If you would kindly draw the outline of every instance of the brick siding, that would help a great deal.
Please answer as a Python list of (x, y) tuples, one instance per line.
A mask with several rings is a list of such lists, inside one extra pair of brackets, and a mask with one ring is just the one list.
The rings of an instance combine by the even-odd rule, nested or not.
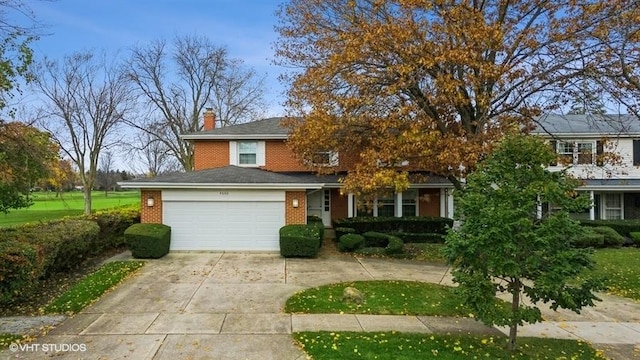
[[(285, 222), (287, 225), (292, 224), (306, 224), (306, 191), (287, 191), (285, 195)], [(298, 207), (296, 208), (293, 207), (293, 199), (298, 199)]]
[[(141, 190), (141, 223), (162, 223), (162, 195), (160, 190)], [(147, 201), (150, 197), (154, 199), (154, 206), (152, 207), (147, 206)]]
[(208, 140), (206, 141), (196, 141), (194, 147), (194, 170), (201, 170), (228, 166), (230, 162), (229, 159), (229, 140), (218, 141)]

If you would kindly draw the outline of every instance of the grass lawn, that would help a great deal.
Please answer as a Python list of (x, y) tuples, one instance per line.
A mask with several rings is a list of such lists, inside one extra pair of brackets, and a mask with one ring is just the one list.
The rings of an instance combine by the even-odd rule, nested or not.
[[(451, 287), (428, 283), (408, 281), (358, 281), (326, 285), (301, 291), (288, 299), (285, 306), (285, 312), (294, 313), (346, 313), (369, 314), (414, 315), (469, 316), (469, 311), (464, 308), (459, 299), (453, 292)], [(363, 293), (364, 300), (362, 304), (349, 303), (342, 301), (343, 289), (349, 286), (355, 287)]]
[(312, 359), (321, 360), (328, 359), (425, 359), (429, 358), (446, 359), (571, 359), (579, 360), (604, 359), (601, 354), (583, 342), (571, 340), (531, 338), (518, 338), (518, 350), (510, 354), (505, 350), (506, 338), (485, 338), (470, 336), (456, 336), (437, 334), (417, 334), (386, 332), (367, 333), (355, 332), (302, 332), (293, 334), (294, 338)]
[(608, 289), (608, 293), (640, 301), (640, 248), (620, 248), (618, 249), (599, 249), (595, 251), (594, 256), (597, 265), (594, 274), (605, 276), (607, 280)]
[[(28, 208), (11, 210), (9, 214), (0, 214), (0, 226), (8, 226), (59, 219), (68, 216), (75, 216), (82, 215), (84, 210), (84, 204), (83, 193), (79, 191), (65, 192), (61, 197), (56, 197), (56, 193), (38, 192), (32, 194), (34, 202), (32, 206)], [(102, 192), (96, 191), (92, 193), (92, 209), (96, 210), (109, 209), (123, 206), (139, 204), (140, 199), (138, 191), (109, 192), (107, 196)]]
[(119, 283), (128, 276), (136, 271), (145, 264), (141, 261), (116, 261), (107, 263), (91, 274), (81, 280), (61, 295), (48, 304), (44, 310), (45, 313), (56, 313), (73, 314), (78, 312), (95, 301), (105, 292)]

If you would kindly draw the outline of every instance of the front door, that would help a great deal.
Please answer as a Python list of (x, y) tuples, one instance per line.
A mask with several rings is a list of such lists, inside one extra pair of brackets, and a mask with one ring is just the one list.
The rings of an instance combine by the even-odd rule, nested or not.
[(307, 194), (307, 216), (316, 216), (322, 219), (323, 223), (327, 228), (331, 226), (330, 210), (331, 202), (331, 195), (330, 190), (317, 190)]

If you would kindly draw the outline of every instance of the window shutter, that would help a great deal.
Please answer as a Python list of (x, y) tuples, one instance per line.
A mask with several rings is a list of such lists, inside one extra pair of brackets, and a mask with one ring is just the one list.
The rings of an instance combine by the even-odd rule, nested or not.
[[(557, 157), (557, 141), (553, 140), (549, 142), (549, 143), (553, 151), (556, 155)], [(556, 166), (557, 164), (557, 160), (555, 160), (551, 162), (550, 166)]]
[[(604, 164), (602, 158), (603, 152), (603, 142), (598, 140), (597, 142), (596, 140), (596, 165), (599, 166), (603, 166)], [(634, 145), (634, 159), (635, 157), (635, 143)]]
[(640, 140), (633, 140), (633, 165), (636, 166), (640, 166)]
[(235, 141), (229, 141), (229, 164), (232, 165), (238, 165), (238, 151), (237, 142)]
[(257, 143), (256, 164), (256, 165), (261, 166), (265, 166), (266, 164), (266, 150), (265, 141), (258, 141)]

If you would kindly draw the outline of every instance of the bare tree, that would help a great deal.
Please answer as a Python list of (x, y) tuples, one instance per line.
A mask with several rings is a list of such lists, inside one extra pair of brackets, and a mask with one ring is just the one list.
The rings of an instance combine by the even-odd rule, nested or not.
[(99, 159), (102, 151), (116, 145), (118, 141), (116, 137), (119, 126), (133, 108), (135, 99), (131, 93), (129, 83), (119, 65), (108, 62), (105, 55), (97, 56), (90, 52), (81, 52), (65, 57), (62, 62), (46, 59), (39, 65), (36, 82), (37, 88), (44, 98), (45, 104), (40, 110), (40, 125), (49, 131), (62, 150), (78, 168), (81, 181), (84, 188), (85, 214), (91, 214), (91, 191), (95, 185)]
[[(160, 140), (149, 132), (141, 131), (131, 143), (127, 145), (128, 153), (132, 158), (136, 158), (137, 161), (132, 162), (132, 170), (136, 173), (142, 173), (149, 177), (154, 177), (166, 173), (175, 172), (179, 171), (182, 167), (175, 157), (171, 156), (169, 150), (164, 142)], [(134, 164), (142, 164), (140, 167)]]
[(115, 185), (115, 177), (113, 173), (113, 152), (108, 150), (107, 151), (103, 151), (99, 159), (100, 167), (96, 178), (97, 182), (103, 189), (105, 193), (105, 197), (107, 197), (109, 192)]
[(177, 37), (170, 46), (165, 40), (157, 40), (148, 45), (134, 48), (128, 66), (129, 70), (128, 77), (148, 104), (147, 116), (143, 116), (130, 124), (152, 135), (152, 140), (163, 143), (171, 156), (175, 157), (186, 171), (193, 170), (193, 144), (179, 140), (181, 134), (202, 130), (201, 114), (206, 107), (213, 107), (221, 125), (226, 125), (253, 120), (264, 107), (264, 78), (259, 78), (253, 70), (245, 68), (240, 60), (230, 59), (225, 49), (214, 45), (208, 38), (196, 36)]

